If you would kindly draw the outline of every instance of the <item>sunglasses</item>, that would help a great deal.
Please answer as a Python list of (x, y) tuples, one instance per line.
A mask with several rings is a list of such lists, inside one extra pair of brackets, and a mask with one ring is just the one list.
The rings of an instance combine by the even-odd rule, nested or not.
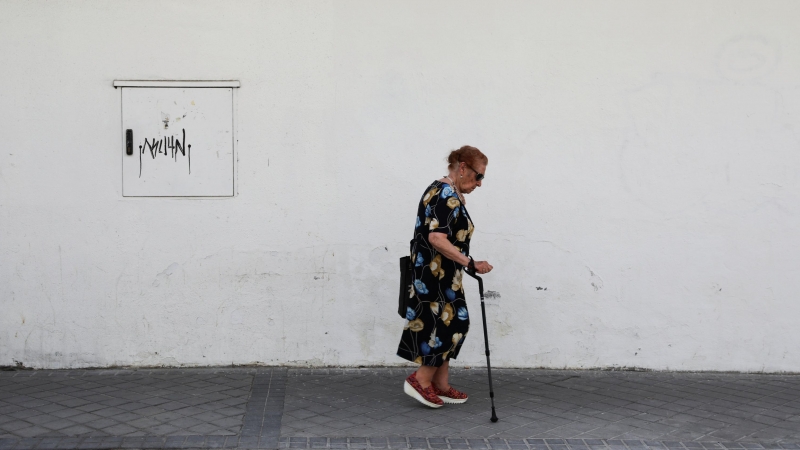
[(463, 163), (474, 172), (475, 172), (476, 176), (476, 178), (475, 176), (476, 182), (479, 181), (480, 181), (484, 178), (484, 174), (481, 173), (475, 170), (472, 166), (465, 162)]

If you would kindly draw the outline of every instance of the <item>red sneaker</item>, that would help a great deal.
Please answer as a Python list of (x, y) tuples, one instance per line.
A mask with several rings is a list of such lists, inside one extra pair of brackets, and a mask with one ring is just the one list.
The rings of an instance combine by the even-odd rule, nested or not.
[(415, 373), (413, 373), (405, 380), (404, 387), (404, 392), (408, 395), (414, 398), (423, 404), (432, 408), (438, 408), (442, 406), (444, 402), (434, 391), (433, 384), (427, 388), (422, 387), (416, 378)]
[(468, 399), (468, 395), (464, 393), (457, 390), (451, 386), (448, 391), (443, 391), (432, 384), (433, 389), (436, 395), (445, 403), (458, 404), (465, 403)]

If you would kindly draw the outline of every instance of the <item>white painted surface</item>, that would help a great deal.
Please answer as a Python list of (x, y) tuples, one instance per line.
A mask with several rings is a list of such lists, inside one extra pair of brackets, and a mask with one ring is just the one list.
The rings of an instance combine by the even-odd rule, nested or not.
[[(443, 174), (446, 150), (468, 143), (484, 150), (491, 159), (485, 184), (467, 199), (477, 228), (472, 253), (496, 266), (485, 287), (501, 294), (488, 304), (493, 362), (498, 366), (591, 367), (637, 366), (656, 369), (799, 371), (800, 213), (800, 2), (788, 1), (431, 2), (303, 1), (272, 2), (5, 1), (0, 10), (0, 365), (19, 361), (32, 368), (124, 365), (298, 364), (321, 365), (402, 364), (394, 354), (403, 321), (395, 316), (396, 260), (407, 248), (417, 201), (427, 183)], [(238, 169), (236, 197), (221, 199), (124, 198), (121, 191), (119, 91), (110, 87), (114, 79), (235, 79), (243, 82), (237, 97)], [(476, 325), (457, 364), (483, 364), (482, 336)], [(478, 318), (474, 284), (468, 284), (473, 318)]]
[(133, 138), (133, 155), (127, 155), (125, 139), (120, 152), (123, 171), (123, 196), (234, 196), (234, 155), (233, 90), (229, 88), (135, 87), (121, 87), (122, 118), (122, 136), (131, 129)]
[(236, 80), (221, 81), (207, 80), (208, 81), (189, 80), (114, 80), (113, 85), (115, 87), (201, 87), (207, 88), (212, 87), (224, 87), (239, 88), (242, 84)]

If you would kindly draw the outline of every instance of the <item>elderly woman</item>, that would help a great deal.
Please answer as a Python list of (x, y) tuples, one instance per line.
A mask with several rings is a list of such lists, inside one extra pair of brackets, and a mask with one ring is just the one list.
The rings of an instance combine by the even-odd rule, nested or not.
[(408, 303), (406, 322), (397, 353), (401, 357), (421, 365), (418, 370), (407, 378), (404, 384), (405, 393), (432, 408), (439, 408), (445, 403), (465, 403), (469, 396), (449, 385), (449, 360), (457, 357), (469, 328), (469, 315), (462, 286), (463, 270), (468, 267), (481, 274), (491, 272), (492, 266), (486, 261), (474, 261), (469, 255), (469, 245), (474, 229), (473, 223), (466, 209), (464, 196), (482, 185), (488, 159), (479, 149), (468, 145), (451, 152), (447, 158), (449, 173), (426, 188), (418, 207), (414, 238), (411, 245), (411, 256), (414, 267), (413, 285)]

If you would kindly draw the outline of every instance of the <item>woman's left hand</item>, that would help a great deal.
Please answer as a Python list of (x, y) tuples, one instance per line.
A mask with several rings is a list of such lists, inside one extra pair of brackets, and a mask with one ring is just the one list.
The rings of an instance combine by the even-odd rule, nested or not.
[(493, 268), (494, 267), (487, 262), (489, 261), (475, 261), (474, 263), (475, 269), (478, 274), (484, 274), (490, 272)]

